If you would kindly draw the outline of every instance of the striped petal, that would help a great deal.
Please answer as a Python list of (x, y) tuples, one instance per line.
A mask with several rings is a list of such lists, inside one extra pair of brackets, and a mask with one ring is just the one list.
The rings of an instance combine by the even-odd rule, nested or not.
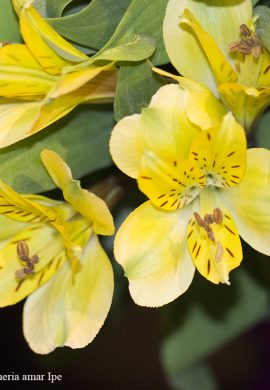
[(99, 331), (105, 320), (111, 305), (113, 290), (113, 274), (111, 265), (105, 253), (102, 249), (98, 241), (97, 237), (93, 235), (84, 251), (80, 265), (80, 269), (76, 274), (74, 282), (68, 264), (65, 264), (55, 276), (47, 283), (39, 289), (28, 298), (24, 307), (23, 320), (23, 329), (25, 337), (28, 342), (31, 349), (36, 353), (45, 354), (53, 351), (56, 347), (63, 346), (68, 346), (72, 348), (81, 348), (90, 343)]
[[(205, 221), (201, 221), (193, 215), (189, 222), (187, 233), (187, 238), (189, 250), (195, 265), (199, 272), (206, 278), (215, 284), (222, 283), (229, 284), (229, 272), (240, 265), (243, 256), (241, 244), (236, 225), (230, 213), (220, 202), (217, 196), (213, 195), (214, 190), (206, 189), (200, 194), (200, 201), (199, 216)], [(219, 219), (212, 223), (206, 223), (205, 219), (211, 215), (213, 216), (214, 210), (219, 210)]]
[(232, 187), (238, 184), (244, 176), (246, 163), (246, 139), (244, 130), (236, 121), (231, 113), (225, 115), (220, 126), (200, 133), (192, 145), (190, 153), (189, 160), (194, 162), (194, 164), (202, 169), (206, 176), (207, 184), (219, 187)]
[(26, 4), (20, 14), (20, 27), (25, 43), (44, 70), (50, 74), (55, 75), (59, 74), (64, 67), (90, 59), (85, 55), (71, 45), (54, 30), (38, 13), (30, 4)]
[(104, 201), (88, 191), (81, 188), (80, 182), (73, 179), (72, 176), (71, 170), (57, 154), (49, 150), (43, 150), (41, 154), (41, 158), (52, 179), (58, 187), (62, 189), (64, 197), (75, 209), (89, 221), (93, 223), (94, 230), (97, 234), (110, 235), (114, 233), (114, 226), (112, 217)]

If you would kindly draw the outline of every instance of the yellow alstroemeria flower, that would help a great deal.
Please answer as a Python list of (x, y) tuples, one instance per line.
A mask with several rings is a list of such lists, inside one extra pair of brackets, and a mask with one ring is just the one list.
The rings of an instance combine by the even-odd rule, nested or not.
[[(255, 249), (270, 256), (270, 194), (269, 190), (270, 170), (270, 151), (263, 149), (254, 149), (246, 150), (245, 132), (229, 112), (224, 117), (220, 114), (218, 123), (219, 102), (214, 100), (209, 108), (216, 112), (216, 120), (211, 124), (213, 112), (209, 111), (209, 127), (202, 130), (185, 108), (191, 100), (191, 91), (181, 90), (178, 85), (163, 86), (154, 96), (148, 108), (144, 109), (140, 115), (136, 114), (122, 119), (114, 128), (110, 143), (111, 154), (117, 166), (126, 174), (137, 179), (140, 190), (150, 199), (132, 212), (123, 223), (117, 233), (115, 241), (115, 258), (122, 266), (129, 281), (130, 293), (137, 304), (145, 306), (161, 306), (173, 300), (186, 291), (193, 278), (195, 267), (206, 278), (214, 283), (229, 283), (229, 272), (240, 265), (242, 258), (242, 252), (239, 234)], [(198, 118), (206, 117), (205, 104), (210, 101), (199, 91), (193, 90), (192, 95), (193, 104), (197, 106)]]
[(48, 353), (59, 346), (69, 346), (73, 348), (81, 348), (91, 342), (98, 332), (106, 319), (111, 303), (113, 291), (113, 274), (110, 262), (99, 243), (97, 234), (111, 235), (115, 232), (112, 217), (104, 201), (93, 194), (81, 188), (79, 182), (72, 179), (71, 171), (59, 156), (52, 151), (44, 150), (41, 154), (42, 161), (57, 186), (62, 189), (65, 201), (55, 201), (45, 197), (36, 195), (20, 195), (0, 180), (0, 216), (1, 226), (0, 237), (1, 241), (0, 258), (0, 307), (14, 304), (28, 296), (24, 307), (23, 318), (23, 330), (26, 339), (33, 351), (43, 354)]
[(66, 115), (80, 103), (91, 102), (105, 102), (112, 101), (115, 93), (116, 71), (112, 63), (101, 66), (92, 63), (77, 71), (76, 65), (89, 61), (89, 57), (75, 48), (51, 28), (31, 5), (31, 2), (26, 2), (20, 13), (20, 28), (25, 44), (11, 44), (0, 48), (0, 117), (1, 121), (0, 142), (0, 147), (5, 147), (37, 132)]
[(261, 44), (254, 32), (254, 24), (252, 18), (252, 0), (245, 0), (238, 2), (223, 0), (212, 0), (205, 2), (193, 0), (169, 0), (165, 17), (163, 30), (166, 49), (172, 63), (181, 75), (192, 79), (210, 88), (222, 101), (227, 108), (232, 112), (248, 132), (254, 120), (270, 103), (270, 54)]

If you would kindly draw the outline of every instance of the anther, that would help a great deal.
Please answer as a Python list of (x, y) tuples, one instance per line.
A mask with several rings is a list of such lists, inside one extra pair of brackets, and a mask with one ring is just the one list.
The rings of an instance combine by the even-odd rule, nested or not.
[(213, 214), (214, 222), (218, 224), (221, 224), (223, 219), (223, 214), (221, 210), (222, 209), (216, 208), (215, 208), (213, 212)]
[(21, 279), (24, 278), (29, 275), (34, 275), (35, 273), (35, 263), (36, 265), (39, 259), (37, 255), (33, 255), (30, 259), (29, 256), (29, 249), (25, 241), (22, 240), (17, 243), (17, 253), (20, 260), (26, 263), (26, 267), (24, 267), (21, 269), (16, 271), (15, 274), (16, 277)]
[(25, 241), (19, 241), (17, 244), (17, 253), (20, 259), (25, 262), (27, 261), (29, 253), (29, 249)]
[(244, 55), (248, 55), (251, 54), (257, 59), (261, 55), (262, 51), (262, 46), (260, 41), (257, 37), (254, 32), (253, 32), (244, 24), (243, 23), (240, 27), (241, 40), (240, 41), (234, 42), (229, 45), (229, 49), (234, 52), (238, 52)]

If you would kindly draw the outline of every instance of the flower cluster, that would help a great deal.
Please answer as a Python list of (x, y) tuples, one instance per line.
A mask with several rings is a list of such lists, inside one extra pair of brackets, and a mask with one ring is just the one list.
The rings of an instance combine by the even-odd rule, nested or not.
[[(173, 301), (189, 288), (196, 270), (213, 284), (230, 284), (229, 273), (240, 265), (243, 255), (240, 237), (256, 250), (270, 256), (270, 151), (263, 148), (248, 148), (247, 138), (254, 121), (270, 103), (270, 54), (256, 34), (256, 21), (252, 16), (252, 4), (250, 0), (238, 2), (217, 1), (212, 4), (194, 0), (169, 0), (163, 26), (165, 47), (172, 63), (181, 75), (173, 75), (156, 67), (152, 70), (170, 79), (169, 84), (161, 86), (141, 113), (125, 116), (114, 127), (110, 141), (110, 152), (115, 163), (122, 172), (137, 180), (139, 189), (149, 199), (127, 217), (116, 234), (114, 250), (116, 260), (123, 267), (132, 298), (139, 305), (157, 307)], [(64, 201), (56, 201), (40, 195), (22, 195), (0, 180), (0, 307), (12, 305), (27, 297), (23, 315), (23, 331), (30, 346), (36, 353), (47, 353), (59, 346), (82, 347), (92, 341), (104, 322), (111, 304), (113, 291), (113, 274), (110, 262), (100, 244), (97, 235), (112, 235), (114, 231), (113, 219), (105, 202), (92, 193), (82, 189), (79, 182), (73, 179), (70, 169), (57, 153), (46, 149), (41, 152), (41, 159), (54, 184), (62, 190)], [(80, 103), (112, 101), (115, 94), (117, 69), (113, 60), (99, 61), (92, 60), (60, 36), (38, 13), (30, 0), (12, 0), (18, 16), (24, 44), (5, 44), (0, 49), (0, 147), (5, 147), (31, 135), (67, 114)], [(125, 49), (129, 53), (129, 45), (124, 43)]]

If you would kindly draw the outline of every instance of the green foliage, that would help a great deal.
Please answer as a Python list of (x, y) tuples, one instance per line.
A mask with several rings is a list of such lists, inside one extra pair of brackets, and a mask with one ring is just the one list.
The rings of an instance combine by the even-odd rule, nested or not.
[(50, 13), (58, 18), (48, 20), (52, 27), (56, 29), (61, 34), (72, 41), (97, 50), (121, 45), (123, 41), (132, 40), (134, 36), (141, 36), (156, 40), (156, 51), (152, 59), (153, 64), (163, 64), (169, 62), (164, 46), (162, 32), (162, 24), (168, 0), (157, 0), (150, 2), (147, 0), (124, 0), (93, 0), (91, 3), (79, 12), (73, 15), (64, 17), (59, 17), (59, 12), (64, 8), (55, 9), (51, 6)]
[(269, 51), (270, 51), (270, 9), (266, 6), (257, 6), (254, 11), (256, 16), (259, 16), (258, 20), (256, 24), (256, 33), (260, 39), (265, 48)]
[(76, 109), (68, 116), (53, 124), (46, 129), (27, 139), (1, 150), (0, 157), (0, 178), (13, 187), (17, 191), (25, 193), (33, 193), (47, 191), (56, 187), (49, 177), (41, 162), (39, 155), (44, 148), (51, 149), (58, 153), (71, 167), (74, 176), (81, 177), (89, 173), (107, 166), (111, 164), (111, 161), (108, 150), (108, 141), (110, 133), (114, 123), (112, 109), (96, 106), (84, 106)]
[(260, 0), (252, 0), (252, 5), (255, 6), (259, 1)]
[(116, 96), (114, 104), (114, 112), (115, 118), (118, 122), (123, 117), (135, 113), (139, 113), (143, 107), (146, 107), (149, 103), (153, 95), (165, 82), (162, 77), (156, 74), (152, 70), (152, 65), (148, 59), (138, 64), (132, 64), (121, 67), (118, 74), (118, 79), (117, 83)]
[(64, 17), (60, 17), (60, 13), (62, 13), (65, 4), (68, 0), (63, 0), (56, 6), (54, 1), (50, 1), (48, 4), (48, 12), (50, 16), (56, 18), (48, 21), (54, 29), (66, 38), (72, 41), (91, 48), (98, 50), (102, 48), (110, 38), (117, 26), (128, 6), (131, 0), (94, 0), (87, 6), (79, 12), (69, 16)]
[(1, 0), (0, 15), (0, 41), (7, 41), (15, 43), (17, 42), (21, 42), (21, 36), (20, 36), (18, 20), (15, 12), (13, 8), (11, 0)]
[(260, 120), (256, 129), (255, 136), (255, 140), (256, 146), (270, 149), (270, 112), (269, 110), (265, 112)]

